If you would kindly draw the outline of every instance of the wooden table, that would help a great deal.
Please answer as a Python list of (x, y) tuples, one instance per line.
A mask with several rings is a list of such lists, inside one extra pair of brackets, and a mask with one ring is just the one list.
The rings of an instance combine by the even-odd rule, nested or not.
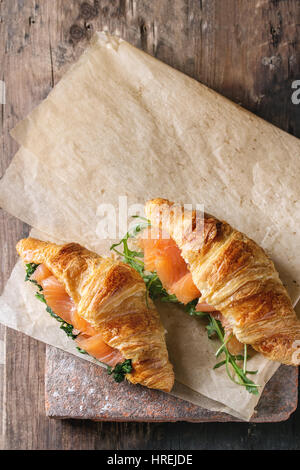
[[(94, 30), (108, 29), (111, 33), (118, 33), (133, 44), (216, 90), (290, 133), (300, 137), (300, 107), (291, 102), (292, 81), (300, 78), (298, 29), (300, 21), (300, 0), (109, 0), (104, 1), (58, 0), (0, 0), (0, 54), (1, 58), (0, 79), (6, 82), (6, 105), (1, 107), (1, 171), (3, 175), (18, 146), (9, 135), (9, 130), (49, 93), (68, 67), (81, 53)], [(223, 448), (227, 449), (252, 448), (300, 448), (300, 409), (285, 423), (263, 425), (238, 423), (189, 424), (185, 423), (159, 424), (107, 423), (59, 421), (46, 418), (44, 408), (44, 370), (45, 346), (22, 334), (0, 326), (0, 449), (172, 449)], [(28, 234), (29, 226), (1, 211), (1, 283), (2, 289), (16, 261), (15, 242)]]

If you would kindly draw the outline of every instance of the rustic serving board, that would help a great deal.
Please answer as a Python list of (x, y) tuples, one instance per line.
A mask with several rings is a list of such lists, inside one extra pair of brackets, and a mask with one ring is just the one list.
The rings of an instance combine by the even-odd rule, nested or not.
[[(179, 421), (200, 422), (209, 422), (216, 421), (220, 422), (239, 421), (235, 418), (224, 413), (210, 411), (162, 392), (152, 390), (125, 382), (118, 384), (108, 375), (105, 369), (51, 346), (47, 346), (45, 379), (46, 407), (46, 412), (49, 417), (58, 418), (88, 419), (106, 421), (169, 422)], [(281, 366), (266, 386), (251, 422), (276, 422), (286, 420), (297, 407), (298, 387), (298, 369), (294, 367)]]

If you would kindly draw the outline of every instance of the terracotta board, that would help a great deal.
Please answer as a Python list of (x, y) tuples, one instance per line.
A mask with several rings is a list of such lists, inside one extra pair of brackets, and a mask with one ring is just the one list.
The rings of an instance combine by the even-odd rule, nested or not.
[[(88, 419), (106, 421), (169, 422), (179, 421), (200, 422), (225, 422), (238, 420), (226, 414), (214, 412), (205, 409), (162, 392), (148, 389), (138, 385), (133, 385), (125, 381), (118, 385), (107, 373), (105, 369), (88, 362), (56, 348), (47, 346), (46, 361), (46, 412), (49, 417), (62, 418)], [(293, 367), (281, 366), (266, 386), (254, 416), (251, 421), (256, 422), (274, 422), (286, 420), (297, 407), (298, 387), (298, 369)]]

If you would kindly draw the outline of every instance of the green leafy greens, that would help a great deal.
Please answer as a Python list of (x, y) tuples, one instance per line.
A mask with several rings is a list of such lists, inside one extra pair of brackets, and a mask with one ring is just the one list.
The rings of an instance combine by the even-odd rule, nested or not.
[(28, 263), (27, 265), (26, 263), (26, 272), (25, 281), (28, 281), (36, 285), (40, 291), (42, 290), (42, 286), (39, 285), (36, 280), (32, 279), (31, 278), (31, 277), (39, 265), (39, 264), (32, 263)]
[[(196, 311), (196, 306), (199, 299), (195, 299), (184, 306), (185, 310), (189, 315), (209, 320), (206, 328), (209, 339), (218, 338), (221, 344), (216, 353), (217, 358), (224, 354), (225, 358), (215, 365), (214, 370), (225, 365), (227, 374), (231, 381), (238, 385), (244, 386), (248, 392), (257, 395), (259, 386), (248, 378), (246, 374), (256, 374), (258, 371), (251, 371), (247, 370), (247, 362), (248, 356), (246, 343), (244, 346), (244, 354), (234, 355), (228, 349), (227, 344), (232, 336), (225, 338), (225, 332), (221, 322), (207, 312)], [(180, 303), (174, 294), (170, 295), (164, 288), (156, 272), (146, 272), (143, 260), (143, 252), (132, 250), (128, 247), (128, 240), (133, 239), (143, 230), (151, 226), (150, 220), (137, 216), (132, 216), (143, 221), (136, 225), (132, 230), (128, 232), (120, 242), (112, 245), (110, 249), (123, 258), (124, 262), (133, 267), (142, 277), (146, 285), (146, 302), (148, 306), (148, 295), (151, 299), (166, 302)], [(115, 247), (123, 246), (123, 252)], [(237, 362), (243, 362), (242, 368)], [(112, 369), (110, 373), (114, 373)], [(114, 370), (120, 365), (120, 363)]]
[(88, 354), (87, 351), (86, 351), (78, 346), (75, 348), (82, 354)]
[[(109, 249), (115, 252), (123, 258), (124, 258), (124, 262), (128, 264), (134, 268), (138, 272), (143, 276), (144, 268), (144, 262), (139, 258), (143, 258), (143, 252), (139, 251), (131, 250), (128, 246), (128, 241), (131, 237), (132, 239), (136, 238), (137, 234), (146, 228), (150, 226), (150, 222), (145, 218), (141, 217), (142, 222), (133, 227), (132, 231), (127, 232), (123, 239), (118, 243), (113, 244)], [(123, 248), (123, 253), (116, 248), (120, 246)], [(137, 217), (136, 215), (132, 217)]]
[[(169, 295), (162, 285), (160, 280), (155, 272), (145, 272), (143, 259), (143, 252), (139, 251), (131, 250), (128, 245), (128, 239), (135, 239), (138, 234), (151, 225), (149, 220), (143, 217), (137, 216), (133, 216), (133, 218), (139, 218), (142, 222), (135, 225), (132, 230), (126, 233), (119, 243), (114, 244), (109, 248), (123, 258), (124, 262), (128, 264), (136, 270), (142, 277), (146, 285), (146, 301), (148, 306), (148, 296), (152, 299), (159, 299), (164, 302), (178, 302), (175, 295)], [(122, 252), (116, 248), (121, 246)]]
[(25, 281), (31, 280), (30, 278), (33, 274), (39, 265), (39, 264), (32, 263), (28, 263), (27, 265), (26, 263), (26, 274)]
[[(234, 355), (229, 352), (227, 345), (228, 342), (233, 335), (228, 336), (225, 340), (225, 334), (224, 330), (220, 321), (215, 319), (213, 316), (209, 315), (209, 323), (206, 328), (208, 332), (209, 338), (212, 338), (215, 334), (221, 342), (221, 347), (217, 350), (216, 355), (217, 359), (223, 352), (226, 358), (214, 365), (214, 369), (216, 369), (224, 365), (225, 365), (227, 373), (229, 377), (235, 384), (245, 386), (248, 392), (254, 394), (258, 394), (258, 389), (259, 385), (257, 385), (252, 381), (248, 378), (246, 374), (256, 374), (258, 370), (254, 371), (250, 371), (246, 370), (247, 359), (248, 357), (247, 350), (247, 346), (248, 345), (244, 344), (244, 355)], [(236, 374), (237, 380), (236, 380), (229, 367), (232, 366), (232, 368)], [(240, 367), (237, 363), (237, 361), (243, 361), (243, 367)]]
[(107, 370), (108, 370), (108, 374), (113, 376), (114, 380), (118, 383), (122, 382), (124, 379), (126, 374), (131, 372), (132, 370), (132, 364), (130, 359), (128, 359), (121, 363), (118, 364), (113, 368), (109, 366)]

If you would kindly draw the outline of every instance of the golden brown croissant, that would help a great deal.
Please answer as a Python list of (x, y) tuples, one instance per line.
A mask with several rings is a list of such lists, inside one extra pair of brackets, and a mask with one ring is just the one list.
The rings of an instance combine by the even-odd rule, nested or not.
[(104, 258), (75, 243), (60, 245), (31, 238), (27, 238), (18, 242), (17, 251), (26, 263), (33, 263), (44, 266), (50, 270), (52, 275), (62, 284), (68, 296), (74, 301), (78, 315), (92, 326), (97, 334), (101, 334), (104, 342), (112, 348), (116, 349), (122, 354), (123, 358), (131, 360), (132, 371), (125, 376), (131, 382), (166, 391), (170, 391), (174, 382), (174, 376), (172, 366), (168, 359), (168, 354), (165, 342), (164, 330), (157, 312), (151, 300), (146, 298), (146, 289), (144, 281), (134, 269), (127, 265), (110, 258)]
[(261, 247), (242, 233), (232, 228), (228, 223), (219, 220), (205, 213), (202, 222), (195, 211), (185, 211), (185, 218), (182, 217), (182, 207), (163, 199), (155, 199), (147, 202), (145, 210), (147, 216), (153, 227), (163, 228), (177, 244), (192, 276), (193, 282), (201, 293), (201, 302), (205, 302), (221, 313), (230, 329), (240, 342), (248, 344), (269, 358), (286, 364), (299, 365), (297, 348), (300, 338), (300, 323), (294, 311), (288, 294), (281, 281), (273, 263)]

